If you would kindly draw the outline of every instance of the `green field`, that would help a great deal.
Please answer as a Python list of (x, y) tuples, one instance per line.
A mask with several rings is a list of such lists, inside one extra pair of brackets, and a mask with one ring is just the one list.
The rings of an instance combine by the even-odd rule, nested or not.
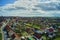
[(2, 34), (0, 32), (0, 40), (2, 40)]
[(0, 40), (2, 40), (2, 39), (1, 28), (0, 31)]

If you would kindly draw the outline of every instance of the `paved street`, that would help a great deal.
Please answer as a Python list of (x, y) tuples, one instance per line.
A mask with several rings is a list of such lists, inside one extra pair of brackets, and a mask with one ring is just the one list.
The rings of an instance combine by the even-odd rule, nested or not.
[(3, 22), (1, 29), (2, 36), (2, 40), (7, 40), (6, 36), (6, 32), (4, 31), (3, 30), (5, 26), (9, 23), (9, 20), (6, 21), (8, 22)]

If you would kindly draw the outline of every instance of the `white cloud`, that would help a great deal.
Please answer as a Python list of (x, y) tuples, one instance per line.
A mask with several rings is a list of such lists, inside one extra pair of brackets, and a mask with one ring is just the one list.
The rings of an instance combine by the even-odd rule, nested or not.
[[(59, 0), (58, 1), (56, 0), (44, 0), (46, 1), (40, 0), (18, 0), (12, 4), (7, 4), (4, 6), (0, 7), (1, 12), (0, 10), (1, 15), (6, 16), (55, 16), (54, 13), (57, 14), (58, 13), (59, 15), (60, 12), (58, 11), (59, 12), (55, 11), (45, 11), (41, 9), (43, 8), (44, 9), (43, 7), (37, 8), (39, 7), (35, 7), (35, 5), (42, 4), (38, 6), (40, 6), (44, 5), (42, 3), (46, 4), (44, 3), (48, 3), (47, 4), (51, 2), (57, 2), (55, 1), (59, 2)], [(50, 3), (48, 6), (49, 7), (50, 7), (54, 8), (55, 6), (52, 7)], [(47, 5), (44, 6), (46, 7)], [(57, 3), (56, 5), (58, 5)], [(42, 1), (43, 2), (41, 2), (41, 1)]]

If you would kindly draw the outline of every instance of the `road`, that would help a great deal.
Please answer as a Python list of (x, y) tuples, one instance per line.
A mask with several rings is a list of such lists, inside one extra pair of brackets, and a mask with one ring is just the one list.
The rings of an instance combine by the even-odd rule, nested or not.
[(8, 22), (3, 22), (1, 27), (2, 39), (3, 40), (7, 40), (6, 36), (6, 32), (4, 31), (3, 30), (5, 26), (9, 23), (9, 20), (6, 21)]

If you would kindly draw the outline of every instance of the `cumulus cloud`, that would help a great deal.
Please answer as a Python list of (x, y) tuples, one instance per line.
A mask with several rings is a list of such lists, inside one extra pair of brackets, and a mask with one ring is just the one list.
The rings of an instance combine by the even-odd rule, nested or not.
[[(12, 4), (7, 4), (4, 6), (0, 7), (0, 14), (4, 16), (24, 16), (26, 17), (31, 16), (29, 17), (34, 16), (43, 16), (52, 17), (58, 15), (60, 15), (60, 11), (59, 13), (60, 7), (60, 0), (18, 0), (16, 1)], [(55, 15), (54, 16), (54, 14), (55, 14)]]
[(60, 2), (52, 2), (48, 3), (40, 3), (37, 5), (34, 6), (37, 7), (43, 10), (52, 10), (50, 11), (55, 10), (60, 10)]

